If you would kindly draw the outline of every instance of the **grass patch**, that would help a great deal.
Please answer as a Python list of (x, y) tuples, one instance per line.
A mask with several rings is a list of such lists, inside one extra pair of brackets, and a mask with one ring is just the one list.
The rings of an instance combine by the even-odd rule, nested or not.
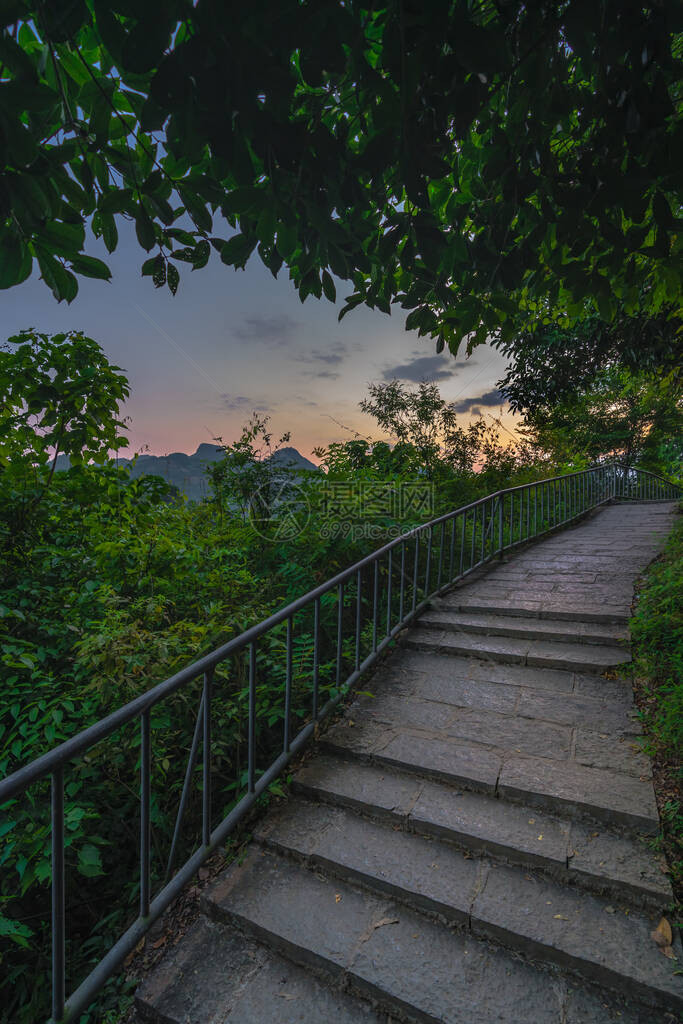
[(636, 608), (631, 624), (634, 659), (636, 698), (645, 733), (645, 749), (653, 761), (656, 793), (662, 828), (661, 844), (669, 864), (679, 919), (683, 905), (683, 808), (682, 793), (683, 771), (682, 761), (683, 743), (683, 516), (679, 515), (663, 553), (649, 568), (638, 592)]

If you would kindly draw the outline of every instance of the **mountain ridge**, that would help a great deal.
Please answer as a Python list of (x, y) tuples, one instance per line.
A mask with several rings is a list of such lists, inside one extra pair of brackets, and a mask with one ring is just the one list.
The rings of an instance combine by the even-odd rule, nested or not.
[[(136, 478), (146, 475), (156, 475), (161, 477), (192, 500), (199, 500), (207, 496), (208, 490), (207, 466), (221, 458), (224, 451), (217, 445), (205, 442), (200, 444), (194, 453), (174, 452), (162, 456), (147, 454), (140, 454), (134, 459), (119, 457), (116, 461), (120, 467), (130, 467), (131, 477)], [(294, 447), (288, 446), (279, 449), (269, 457), (275, 464), (292, 468), (296, 470), (318, 470), (317, 466), (305, 457)], [(67, 470), (70, 466), (69, 456), (61, 455), (57, 457), (56, 471)]]

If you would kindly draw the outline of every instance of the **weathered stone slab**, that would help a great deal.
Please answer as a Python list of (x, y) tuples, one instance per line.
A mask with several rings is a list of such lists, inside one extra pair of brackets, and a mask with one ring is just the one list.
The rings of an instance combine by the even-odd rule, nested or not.
[(650, 833), (657, 832), (659, 821), (651, 782), (614, 772), (587, 767), (571, 761), (559, 762), (540, 758), (516, 756), (506, 759), (498, 783), (499, 792), (512, 798), (546, 807), (567, 808), (595, 820), (631, 827)]
[(346, 762), (319, 753), (315, 759), (305, 765), (293, 780), (293, 786), (295, 790), (328, 802), (354, 807), (370, 813), (375, 817), (386, 817), (393, 820), (406, 818), (423, 786), (421, 781), (405, 775), (401, 775), (359, 762)]
[[(502, 682), (491, 682), (450, 677), (447, 673), (441, 672), (430, 677), (416, 679), (410, 690), (414, 697), (424, 700), (433, 701), (459, 708), (470, 708), (495, 711), (508, 714), (514, 711), (518, 700), (519, 688)], [(408, 693), (407, 688), (397, 692)]]
[(170, 949), (161, 963), (145, 978), (136, 994), (136, 1010), (142, 1019), (154, 1022), (162, 1021), (166, 1024), (223, 1024), (239, 995), (240, 990), (255, 975), (259, 975), (270, 957), (267, 951), (216, 923), (200, 918), (190, 929), (179, 946)]
[(468, 634), (456, 634), (444, 631), (417, 628), (408, 635), (407, 643), (416, 649), (431, 650), (465, 656), (474, 656), (506, 663), (524, 663), (530, 641), (493, 637), (479, 637)]
[(672, 899), (672, 892), (663, 857), (655, 853), (645, 841), (635, 837), (620, 835), (573, 821), (571, 828), (569, 846), (569, 874), (579, 880), (589, 877), (598, 883), (603, 882), (606, 890), (610, 892), (625, 892), (663, 912)]
[[(481, 882), (482, 861), (465, 857), (453, 847), (425, 837), (394, 830), (387, 826), (363, 819), (349, 811), (299, 801), (289, 804), (278, 816), (272, 815), (265, 826), (257, 831), (256, 838), (290, 854), (310, 858), (313, 866), (319, 865), (338, 877), (405, 900), (419, 908), (443, 915), (451, 922), (466, 924), (474, 895)], [(309, 842), (310, 835), (315, 837), (314, 842)]]
[(568, 620), (553, 620), (549, 618), (540, 620), (493, 613), (467, 613), (441, 609), (426, 611), (420, 618), (421, 627), (484, 635), (508, 636), (524, 639), (544, 639), (595, 644), (609, 642), (614, 643), (626, 640), (627, 632), (624, 627), (614, 624), (579, 622)]
[(554, 869), (565, 869), (567, 860), (569, 824), (537, 809), (508, 803), (482, 794), (456, 790), (436, 783), (426, 782), (409, 816), (410, 826), (417, 831), (440, 836), (468, 847), (488, 851), (505, 858), (538, 864)]
[(534, 689), (523, 689), (515, 712), (524, 718), (539, 719), (574, 726), (588, 726), (601, 731), (619, 735), (623, 735), (632, 731), (634, 724), (633, 712), (626, 703), (614, 703), (579, 694), (564, 694), (544, 693)]
[(458, 784), (480, 791), (494, 792), (502, 762), (500, 753), (485, 747), (452, 740), (444, 740), (418, 736), (403, 732), (394, 737), (387, 746), (374, 756), (378, 762), (391, 764), (427, 777), (441, 778), (453, 784)]
[(380, 750), (389, 743), (394, 733), (386, 724), (370, 720), (358, 721), (349, 718), (343, 720), (331, 728), (323, 735), (322, 740), (323, 745), (342, 751), (347, 750), (355, 754), (371, 754)]
[(602, 672), (611, 667), (630, 661), (630, 653), (622, 648), (610, 646), (587, 645), (572, 643), (563, 643), (547, 641), (530, 641), (526, 657), (526, 663), (531, 666), (559, 668), (581, 672)]
[[(242, 991), (226, 1020), (226, 1024), (319, 1024), (326, 1022), (337, 1024), (387, 1024), (385, 1015), (377, 1012), (371, 1005), (319, 980), (312, 974), (290, 963), (282, 957), (267, 964), (253, 982)], [(206, 1024), (202, 1019), (196, 1024)]]
[(436, 733), (446, 733), (450, 722), (458, 712), (457, 708), (445, 703), (417, 699), (396, 693), (384, 692), (378, 696), (360, 698), (350, 706), (349, 712), (355, 720), (373, 720), (386, 723), (390, 725), (407, 726)]
[(214, 919), (238, 925), (252, 936), (283, 952), (296, 962), (324, 969), (328, 973), (339, 975), (350, 961), (360, 939), (370, 927), (378, 912), (384, 911), (384, 904), (369, 895), (350, 889), (345, 891), (343, 908), (334, 885), (310, 872), (259, 847), (251, 847), (243, 862), (232, 866), (202, 898), (203, 909)]
[(446, 608), (465, 613), (490, 613), (495, 614), (506, 613), (512, 616), (538, 618), (542, 602), (523, 599), (516, 600), (512, 607), (497, 600), (471, 597), (467, 599), (462, 591), (456, 590), (438, 603), (434, 602), (435, 606)]
[(574, 986), (569, 988), (565, 1010), (566, 1015), (563, 1019), (563, 1024), (615, 1024), (675, 1024), (674, 1018), (667, 1013), (658, 1014), (653, 1018), (653, 1008), (639, 1009), (632, 1001), (626, 1002), (612, 998), (606, 998), (605, 994)]
[[(633, 692), (631, 684), (627, 679), (615, 678), (608, 679), (601, 675), (577, 673), (574, 676), (574, 690), (577, 695), (582, 695), (632, 708), (633, 704)], [(638, 722), (636, 718), (633, 723), (634, 732), (639, 733)]]
[(136, 995), (136, 1009), (141, 1019), (160, 1024), (255, 1024), (272, 1020), (282, 1024), (316, 1024), (334, 1020), (336, 1024), (380, 1024), (380, 1017), (367, 1003), (330, 988), (311, 974), (229, 928), (202, 917), (143, 982)]
[(460, 710), (451, 722), (443, 728), (447, 735), (497, 747), (506, 750), (532, 753), (538, 756), (564, 760), (570, 755), (571, 728), (540, 721), (533, 721), (512, 715), (501, 715), (490, 711)]
[[(540, 689), (561, 692), (572, 691), (574, 684), (574, 677), (572, 672), (564, 670), (556, 670), (516, 665), (507, 665), (473, 658), (465, 659), (454, 659), (452, 663), (466, 666), (467, 678), (478, 681), (484, 680), (518, 686), (526, 686)], [(441, 660), (445, 662), (449, 660), (447, 656), (442, 656)]]
[(575, 757), (578, 762), (591, 767), (611, 770), (641, 778), (652, 778), (652, 769), (649, 758), (643, 754), (640, 744), (632, 737), (622, 736), (585, 730), (582, 728), (577, 731)]
[(526, 875), (518, 869), (492, 864), (482, 891), (475, 898), (472, 914), (472, 932), (500, 939), (531, 955), (540, 955), (618, 992), (629, 993), (644, 1001), (663, 1008), (683, 1010), (683, 979), (674, 975), (675, 963), (662, 956), (650, 935), (658, 920), (657, 916), (632, 910), (627, 914), (597, 897), (577, 892), (538, 876)]
[(412, 1019), (445, 1024), (492, 1024), (498, 1022), (512, 1024), (560, 1024), (564, 985), (562, 981), (519, 961), (508, 953), (448, 930), (415, 914), (406, 908), (395, 908), (388, 910), (387, 919), (396, 923), (376, 927), (359, 949), (349, 970), (351, 985), (360, 985), (367, 994), (385, 1003), (388, 997), (394, 1006)]
[(511, 688), (525, 686), (562, 692), (572, 691), (574, 684), (574, 674), (569, 671), (533, 668), (516, 664), (509, 665), (472, 657), (463, 657), (435, 652), (414, 650), (407, 648), (401, 652), (407, 667), (418, 676), (417, 686), (421, 687), (425, 679), (438, 680), (438, 684), (456, 683), (460, 680), (477, 684), (484, 683), (502, 684)]

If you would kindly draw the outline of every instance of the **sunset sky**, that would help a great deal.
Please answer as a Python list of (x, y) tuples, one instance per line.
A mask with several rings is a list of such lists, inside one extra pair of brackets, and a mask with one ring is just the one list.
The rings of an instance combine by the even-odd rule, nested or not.
[[(57, 303), (36, 272), (22, 285), (0, 293), (1, 341), (26, 326), (52, 333), (77, 328), (99, 341), (109, 359), (125, 370), (133, 391), (123, 411), (129, 418), (130, 453), (144, 449), (152, 453), (193, 452), (199, 444), (219, 436), (233, 441), (252, 410), (270, 414), (274, 434), (292, 431), (291, 443), (308, 457), (314, 447), (351, 436), (345, 428), (373, 437), (382, 436), (372, 420), (357, 409), (369, 382), (399, 377), (408, 381), (437, 380), (443, 396), (458, 403), (464, 426), (477, 408), (486, 415), (499, 413), (500, 403), (494, 388), (506, 364), (503, 356), (486, 346), (476, 349), (471, 358), (435, 355), (434, 342), (405, 331), (405, 314), (397, 307), (391, 317), (359, 306), (339, 323), (336, 315), (352, 286), (337, 281), (338, 306), (310, 296), (302, 306), (284, 267), (276, 281), (255, 256), (244, 272), (224, 267), (214, 255), (205, 269), (194, 272), (181, 263), (181, 285), (175, 298), (166, 288), (158, 291), (139, 273), (143, 257), (129, 223), (120, 223), (121, 247), (110, 257), (93, 243), (88, 251), (106, 259), (114, 274), (111, 282), (81, 279), (79, 294), (70, 306)], [(507, 413), (504, 423), (513, 428), (513, 418)]]

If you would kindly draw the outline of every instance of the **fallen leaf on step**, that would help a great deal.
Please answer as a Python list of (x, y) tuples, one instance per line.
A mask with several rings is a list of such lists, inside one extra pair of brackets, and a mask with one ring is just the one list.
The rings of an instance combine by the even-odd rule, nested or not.
[(152, 948), (157, 949), (166, 943), (167, 939), (167, 935), (163, 935), (158, 939), (152, 943)]
[(561, 914), (556, 914), (555, 916), (554, 914), (554, 919), (566, 921), (570, 919)]
[(610, 914), (614, 914), (615, 912), (615, 908), (611, 906), (607, 906), (604, 908), (606, 913)]
[(341, 902), (342, 898), (341, 894), (337, 894), (339, 893), (335, 894), (335, 903), (337, 903)]
[(662, 950), (667, 947), (671, 947), (673, 939), (671, 927), (667, 919), (662, 917), (656, 929), (651, 933), (651, 937)]
[(276, 994), (281, 998), (288, 1000), (292, 1000), (297, 998), (294, 993), (284, 992), (280, 992)]

